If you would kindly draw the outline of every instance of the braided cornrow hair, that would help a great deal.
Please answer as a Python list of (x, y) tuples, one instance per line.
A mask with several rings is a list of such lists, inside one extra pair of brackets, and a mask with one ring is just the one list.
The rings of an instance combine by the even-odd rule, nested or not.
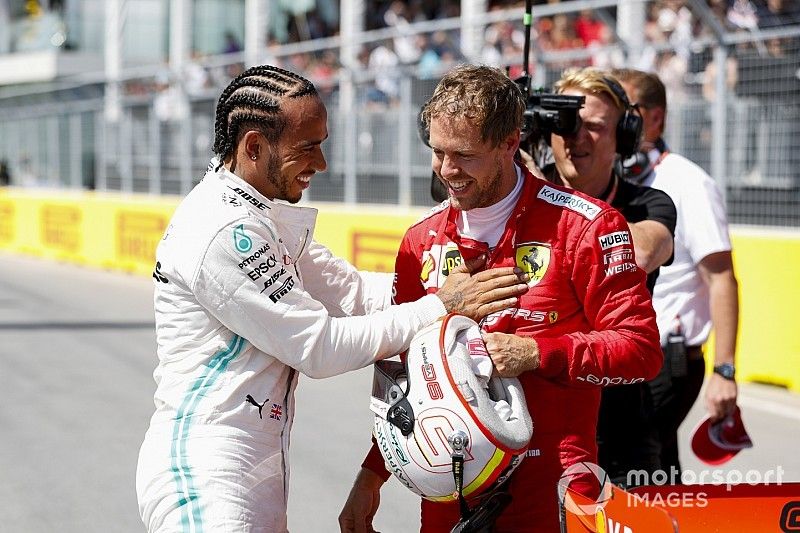
[(294, 98), (317, 94), (315, 86), (308, 80), (292, 72), (269, 65), (260, 65), (248, 69), (234, 79), (222, 93), (218, 101), (215, 120), (215, 136), (213, 149), (222, 161), (231, 155), (235, 145), (243, 134), (250, 130), (255, 129), (263, 133), (270, 143), (276, 142), (285, 127), (285, 118), (281, 112), (281, 101), (286, 98)]

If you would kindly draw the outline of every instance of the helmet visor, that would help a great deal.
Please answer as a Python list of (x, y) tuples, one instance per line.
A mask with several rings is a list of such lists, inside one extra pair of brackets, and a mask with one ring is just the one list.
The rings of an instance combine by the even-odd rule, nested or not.
[(399, 361), (389, 361), (383, 360), (377, 361), (374, 365), (374, 370), (371, 405), (371, 410), (380, 417), (386, 419), (388, 409), (405, 398), (408, 391), (407, 386), (407, 375), (405, 364)]

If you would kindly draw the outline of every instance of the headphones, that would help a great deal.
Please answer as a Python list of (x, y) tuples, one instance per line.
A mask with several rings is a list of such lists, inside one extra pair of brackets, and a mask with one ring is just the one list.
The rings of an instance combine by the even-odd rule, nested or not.
[(631, 104), (624, 90), (620, 84), (611, 78), (605, 77), (602, 79), (605, 84), (620, 100), (625, 108), (622, 116), (617, 123), (616, 132), (616, 152), (620, 155), (623, 160), (637, 153), (642, 133), (643, 120), (637, 104)]
[[(636, 184), (641, 184), (649, 175), (655, 166), (650, 160), (648, 154), (637, 152), (629, 157), (624, 159), (620, 158), (616, 161), (614, 166), (615, 172), (618, 176)], [(660, 153), (662, 157), (667, 154), (669, 150), (664, 140), (659, 137), (655, 142), (655, 148)]]

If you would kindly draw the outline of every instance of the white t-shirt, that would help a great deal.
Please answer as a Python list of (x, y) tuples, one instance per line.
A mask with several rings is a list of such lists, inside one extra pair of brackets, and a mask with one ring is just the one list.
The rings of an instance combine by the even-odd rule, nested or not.
[[(675, 317), (679, 316), (686, 342), (690, 346), (701, 346), (707, 339), (711, 329), (709, 287), (703, 280), (697, 267), (702, 259), (714, 253), (731, 250), (726, 213), (721, 193), (716, 183), (702, 168), (680, 155), (668, 153), (641, 184), (665, 191), (672, 198), (678, 214), (674, 240), (674, 258), (671, 265), (662, 267), (654, 290), (653, 299), (662, 345), (674, 325)], [(649, 154), (651, 161), (656, 162), (660, 154), (656, 149)]]

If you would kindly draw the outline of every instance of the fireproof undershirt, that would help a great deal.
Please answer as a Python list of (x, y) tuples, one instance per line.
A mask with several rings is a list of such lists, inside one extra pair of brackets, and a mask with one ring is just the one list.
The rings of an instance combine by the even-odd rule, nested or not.
[(472, 209), (468, 211), (461, 211), (457, 221), (457, 227), (460, 235), (477, 241), (486, 242), (490, 249), (496, 246), (505, 228), (507, 221), (516, 205), (522, 190), (523, 178), (519, 167), (515, 167), (517, 175), (517, 181), (513, 190), (504, 198), (495, 204), (487, 207)]

